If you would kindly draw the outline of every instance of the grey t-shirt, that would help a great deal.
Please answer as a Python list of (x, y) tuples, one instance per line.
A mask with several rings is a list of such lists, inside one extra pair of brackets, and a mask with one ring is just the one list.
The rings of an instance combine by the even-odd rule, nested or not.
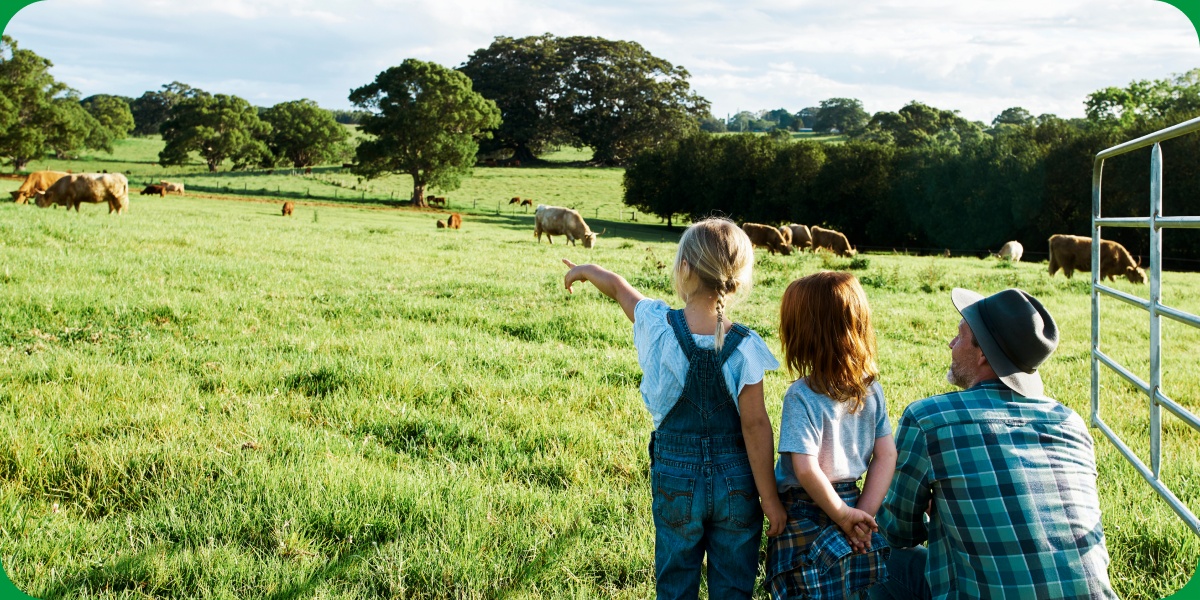
[(892, 429), (887, 416), (886, 402), (879, 382), (872, 383), (861, 409), (852, 414), (848, 413), (852, 403), (835, 401), (810, 389), (805, 379), (799, 379), (790, 386), (784, 397), (779, 438), (779, 459), (776, 466), (776, 479), (780, 492), (801, 486), (794, 473), (790, 453), (817, 455), (819, 466), (831, 483), (857, 481), (867, 469), (876, 438), (892, 435)]

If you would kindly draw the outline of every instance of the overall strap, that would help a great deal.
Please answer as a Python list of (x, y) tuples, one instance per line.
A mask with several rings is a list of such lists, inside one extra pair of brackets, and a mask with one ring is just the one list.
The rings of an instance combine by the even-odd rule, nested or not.
[(669, 310), (667, 316), (669, 322), (674, 332), (676, 338), (686, 356), (691, 357), (697, 348), (691, 335), (690, 331), (687, 327), (683, 309)]
[(723, 341), (722, 349), (717, 359), (717, 364), (722, 365), (726, 362), (742, 341), (744, 339), (749, 336), (750, 330), (742, 324), (734, 323)]

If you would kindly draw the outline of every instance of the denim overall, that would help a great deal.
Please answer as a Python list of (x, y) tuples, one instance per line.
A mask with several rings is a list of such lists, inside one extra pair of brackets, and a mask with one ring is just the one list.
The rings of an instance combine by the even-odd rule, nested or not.
[(736, 323), (726, 336), (720, 354), (696, 346), (680, 309), (668, 312), (668, 320), (688, 360), (689, 368), (684, 389), (676, 404), (652, 434), (650, 448), (654, 522), (656, 530), (655, 567), (658, 599), (698, 598), (702, 560), (707, 552), (709, 598), (750, 598), (757, 574), (763, 515), (745, 446), (737, 407), (726, 386), (721, 368), (750, 330)]

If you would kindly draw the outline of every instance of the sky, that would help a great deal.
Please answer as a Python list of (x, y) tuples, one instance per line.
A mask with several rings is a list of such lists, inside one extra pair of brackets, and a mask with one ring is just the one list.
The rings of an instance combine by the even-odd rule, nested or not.
[(19, 45), (53, 61), (52, 75), (84, 94), (106, 93), (135, 97), (177, 80), (213, 93), (235, 94), (261, 106), (308, 97), (326, 108), (349, 109), (348, 91), (371, 82), (377, 73), (410, 57), (456, 67), (497, 36), (584, 35), (638, 42), (654, 55), (689, 70), (692, 89), (710, 101), (715, 116), (782, 107), (794, 112), (833, 97), (858, 98), (869, 113), (897, 110), (913, 99), (987, 123), (1007, 107), (1022, 106), (1035, 115), (1050, 113), (1066, 118), (1083, 116), (1086, 94), (1110, 86), (1124, 87), (1134, 80), (1162, 79), (1200, 66), (1200, 42), (1192, 25), (1178, 9), (1157, 0), (877, 0), (866, 2), (827, 0), (398, 0), (43, 0), (21, 10), (4, 29)]

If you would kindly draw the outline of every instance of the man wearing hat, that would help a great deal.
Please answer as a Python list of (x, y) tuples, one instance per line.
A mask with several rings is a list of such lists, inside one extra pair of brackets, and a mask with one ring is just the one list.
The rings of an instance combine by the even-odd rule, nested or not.
[(1115, 598), (1107, 573), (1109, 558), (1101, 525), (1093, 444), (1084, 422), (1076, 413), (1044, 395), (1038, 367), (1052, 354), (1058, 343), (1058, 330), (1051, 316), (1039, 301), (1022, 290), (1008, 289), (985, 298), (968, 290), (954, 289), (951, 300), (962, 316), (956, 337), (950, 342), (951, 362), (946, 378), (961, 390), (924, 399), (907, 406), (896, 429), (897, 467), (891, 487), (877, 518), (882, 533), (893, 549), (888, 565), (891, 579), (870, 589), (872, 599), (953, 598)]

